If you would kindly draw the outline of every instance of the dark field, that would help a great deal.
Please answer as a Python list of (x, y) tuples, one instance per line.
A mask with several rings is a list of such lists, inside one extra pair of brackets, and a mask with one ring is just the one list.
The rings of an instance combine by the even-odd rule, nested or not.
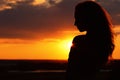
[(67, 61), (63, 60), (0, 60), (0, 80), (64, 80), (65, 78), (65, 73)]
[[(67, 62), (66, 60), (0, 60), (0, 80), (65, 80), (65, 74)], [(98, 80), (120, 80), (120, 60), (113, 60), (109, 66), (107, 66), (100, 70), (100, 72), (96, 75), (98, 76)], [(110, 77), (110, 79), (107, 78)]]

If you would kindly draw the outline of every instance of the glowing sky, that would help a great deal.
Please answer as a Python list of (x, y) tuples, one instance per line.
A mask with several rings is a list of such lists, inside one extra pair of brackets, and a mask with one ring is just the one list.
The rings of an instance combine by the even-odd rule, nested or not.
[[(0, 59), (67, 59), (69, 51), (69, 47), (70, 43), (75, 35), (83, 33), (79, 33), (74, 25), (74, 19), (73, 15), (74, 11), (74, 7), (77, 3), (81, 1), (86, 1), (84, 0), (0, 0)], [(120, 11), (119, 9), (120, 5), (120, 0), (93, 0), (98, 2), (109, 12), (112, 17), (113, 21), (113, 23), (115, 26), (114, 30), (117, 35), (116, 38), (116, 47), (113, 56), (115, 58), (120, 58), (120, 31)]]

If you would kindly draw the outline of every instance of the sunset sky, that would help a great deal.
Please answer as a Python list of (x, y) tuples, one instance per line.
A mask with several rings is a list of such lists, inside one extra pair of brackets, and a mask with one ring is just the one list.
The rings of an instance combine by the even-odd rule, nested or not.
[[(86, 1), (84, 0), (0, 0), (0, 59), (67, 59), (70, 48), (71, 42), (74, 36), (80, 34), (85, 34), (80, 32), (79, 32), (74, 25), (74, 16), (73, 18), (74, 9), (75, 5), (81, 1)], [(114, 51), (113, 58), (120, 59), (120, 9), (119, 11), (120, 5), (120, 0), (93, 0), (99, 2), (110, 14), (112, 18), (114, 26), (114, 31), (116, 35), (115, 40), (115, 44), (116, 46)]]

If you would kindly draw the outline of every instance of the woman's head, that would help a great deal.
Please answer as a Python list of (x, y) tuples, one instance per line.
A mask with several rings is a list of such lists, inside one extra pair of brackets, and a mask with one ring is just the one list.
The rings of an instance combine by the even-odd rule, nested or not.
[(75, 11), (75, 15), (74, 13), (75, 20), (75, 24), (80, 31), (94, 31), (99, 30), (104, 28), (104, 26), (109, 25), (111, 26), (110, 17), (107, 16), (109, 16), (106, 10), (102, 8), (99, 4), (93, 1), (86, 1), (81, 3), (80, 2), (77, 6), (76, 4)]
[(109, 15), (105, 9), (103, 8), (97, 3), (93, 1), (87, 1), (80, 3), (77, 5), (76, 4), (75, 11), (75, 16), (74, 14), (75, 20), (75, 26), (77, 26), (77, 28), (81, 31), (87, 31), (87, 37), (89, 34), (89, 37), (88, 38), (94, 41), (91, 42), (96, 45), (97, 45), (97, 46), (101, 52), (101, 53), (105, 54), (104, 53), (107, 55), (106, 58), (108, 55), (112, 55), (113, 49), (114, 49), (113, 34), (111, 29), (112, 25), (111, 19)]

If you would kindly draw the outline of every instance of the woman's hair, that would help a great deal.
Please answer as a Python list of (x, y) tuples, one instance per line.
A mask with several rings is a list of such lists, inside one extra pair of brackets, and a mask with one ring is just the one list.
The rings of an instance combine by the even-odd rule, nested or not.
[[(111, 56), (114, 49), (114, 38), (113, 33), (111, 28), (113, 27), (111, 20), (111, 18), (107, 11), (103, 8), (97, 3), (93, 1), (87, 1), (80, 3), (77, 5), (76, 4), (75, 11), (75, 19), (79, 20), (76, 22), (81, 23), (85, 25), (86, 28), (87, 26), (87, 31), (90, 31), (94, 34), (90, 37), (92, 38), (96, 41), (93, 43), (98, 44), (98, 46), (101, 46), (98, 48), (103, 48), (102, 52), (108, 55), (105, 56)], [(78, 25), (77, 27), (79, 27)]]

